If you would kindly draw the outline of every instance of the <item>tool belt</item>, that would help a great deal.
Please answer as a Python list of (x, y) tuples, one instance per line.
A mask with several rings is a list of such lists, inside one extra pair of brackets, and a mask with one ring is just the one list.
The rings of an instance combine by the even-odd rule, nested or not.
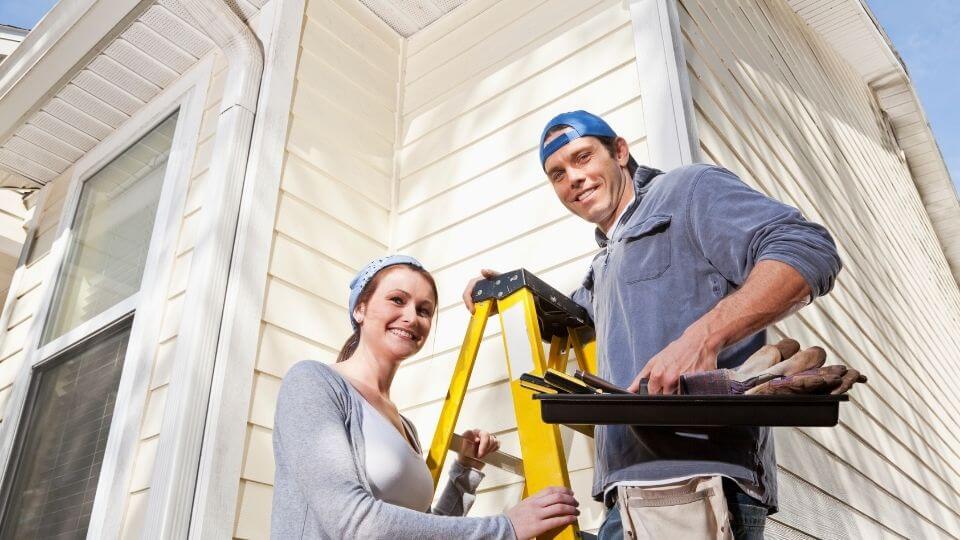
[(656, 486), (617, 486), (616, 503), (621, 516), (625, 538), (632, 540), (650, 540), (662, 538), (681, 538), (693, 540), (725, 540), (732, 539), (730, 516), (720, 476), (694, 478)]

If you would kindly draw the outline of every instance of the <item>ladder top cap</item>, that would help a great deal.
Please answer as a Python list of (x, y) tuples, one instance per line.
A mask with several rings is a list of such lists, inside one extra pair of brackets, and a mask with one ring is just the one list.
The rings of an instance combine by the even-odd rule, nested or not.
[(553, 336), (566, 337), (570, 329), (585, 327), (592, 329), (593, 324), (586, 310), (568, 297), (555, 289), (526, 269), (522, 268), (503, 273), (494, 278), (481, 280), (475, 286), (471, 294), (474, 303), (490, 299), (503, 299), (522, 289), (528, 289), (533, 295), (540, 324), (542, 338), (548, 342)]

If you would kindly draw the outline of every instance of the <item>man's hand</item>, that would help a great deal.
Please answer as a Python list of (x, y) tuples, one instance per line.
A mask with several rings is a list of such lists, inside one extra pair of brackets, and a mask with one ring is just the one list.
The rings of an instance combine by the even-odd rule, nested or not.
[(680, 375), (685, 373), (717, 369), (717, 355), (726, 347), (776, 322), (798, 310), (808, 302), (811, 290), (801, 274), (788, 264), (773, 260), (763, 260), (756, 264), (739, 290), (723, 299), (711, 310), (687, 328), (683, 335), (651, 359), (629, 387), (632, 392), (638, 392), (641, 378), (649, 378), (648, 389), (649, 394), (675, 393)]
[(720, 351), (719, 347), (712, 344), (706, 333), (698, 330), (694, 324), (679, 338), (671, 343), (649, 361), (627, 389), (634, 393), (639, 391), (641, 379), (648, 378), (647, 388), (649, 394), (671, 394), (676, 393), (680, 376), (687, 373), (711, 370), (717, 369), (717, 357)]
[(474, 312), (474, 303), (472, 299), (472, 292), (476, 284), (483, 279), (491, 279), (496, 277), (501, 273), (490, 269), (481, 269), (481, 276), (471, 279), (468, 283), (462, 295), (463, 302), (467, 309), (472, 313)]

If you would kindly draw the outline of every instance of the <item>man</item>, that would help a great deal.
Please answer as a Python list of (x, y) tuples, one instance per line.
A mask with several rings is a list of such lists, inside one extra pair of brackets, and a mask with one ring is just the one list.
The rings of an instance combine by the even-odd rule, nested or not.
[[(798, 211), (750, 188), (726, 169), (705, 165), (689, 165), (666, 173), (636, 164), (625, 141), (602, 119), (582, 110), (559, 115), (547, 124), (539, 141), (541, 164), (559, 199), (570, 211), (596, 226), (595, 236), (601, 249), (572, 298), (586, 309), (595, 322), (599, 376), (636, 392), (645, 378), (649, 393), (675, 393), (681, 373), (736, 367), (766, 342), (764, 328), (830, 291), (841, 266), (832, 238), (822, 226), (806, 221)], [(595, 439), (597, 452), (593, 496), (612, 507), (621, 486), (646, 486), (702, 477), (720, 477), (736, 538), (762, 538), (766, 515), (777, 508), (776, 467), (772, 434), (769, 428), (737, 427), (682, 431), (620, 426), (596, 426)], [(600, 538), (623, 538), (620, 513), (612, 508), (600, 530)], [(475, 281), (469, 284), (464, 298), (470, 308), (469, 293)]]

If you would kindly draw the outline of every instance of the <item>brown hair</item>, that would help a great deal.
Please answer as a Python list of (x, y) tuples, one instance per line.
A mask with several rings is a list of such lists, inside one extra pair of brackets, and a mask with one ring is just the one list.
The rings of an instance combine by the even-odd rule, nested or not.
[[(358, 296), (356, 305), (366, 304), (372, 296), (376, 289), (384, 273), (383, 271), (397, 266), (402, 266), (410, 269), (416, 272), (426, 279), (431, 286), (433, 293), (435, 307), (438, 302), (438, 298), (437, 287), (434, 279), (430, 273), (424, 269), (414, 265), (405, 263), (399, 263), (399, 264), (387, 266), (376, 273), (363, 288)], [(359, 345), (361, 328), (359, 324), (354, 331), (344, 344), (341, 349), (336, 360), (337, 363), (344, 361), (353, 355)], [(354, 314), (350, 313), (351, 321)]]
[[(617, 147), (617, 137), (609, 137), (593, 135), (589, 136), (596, 138), (607, 151), (612, 158), (616, 159)], [(562, 124), (552, 127), (544, 136), (544, 140), (556, 133), (572, 128), (572, 126)], [(630, 176), (634, 175), (638, 166), (631, 156), (627, 166)]]

